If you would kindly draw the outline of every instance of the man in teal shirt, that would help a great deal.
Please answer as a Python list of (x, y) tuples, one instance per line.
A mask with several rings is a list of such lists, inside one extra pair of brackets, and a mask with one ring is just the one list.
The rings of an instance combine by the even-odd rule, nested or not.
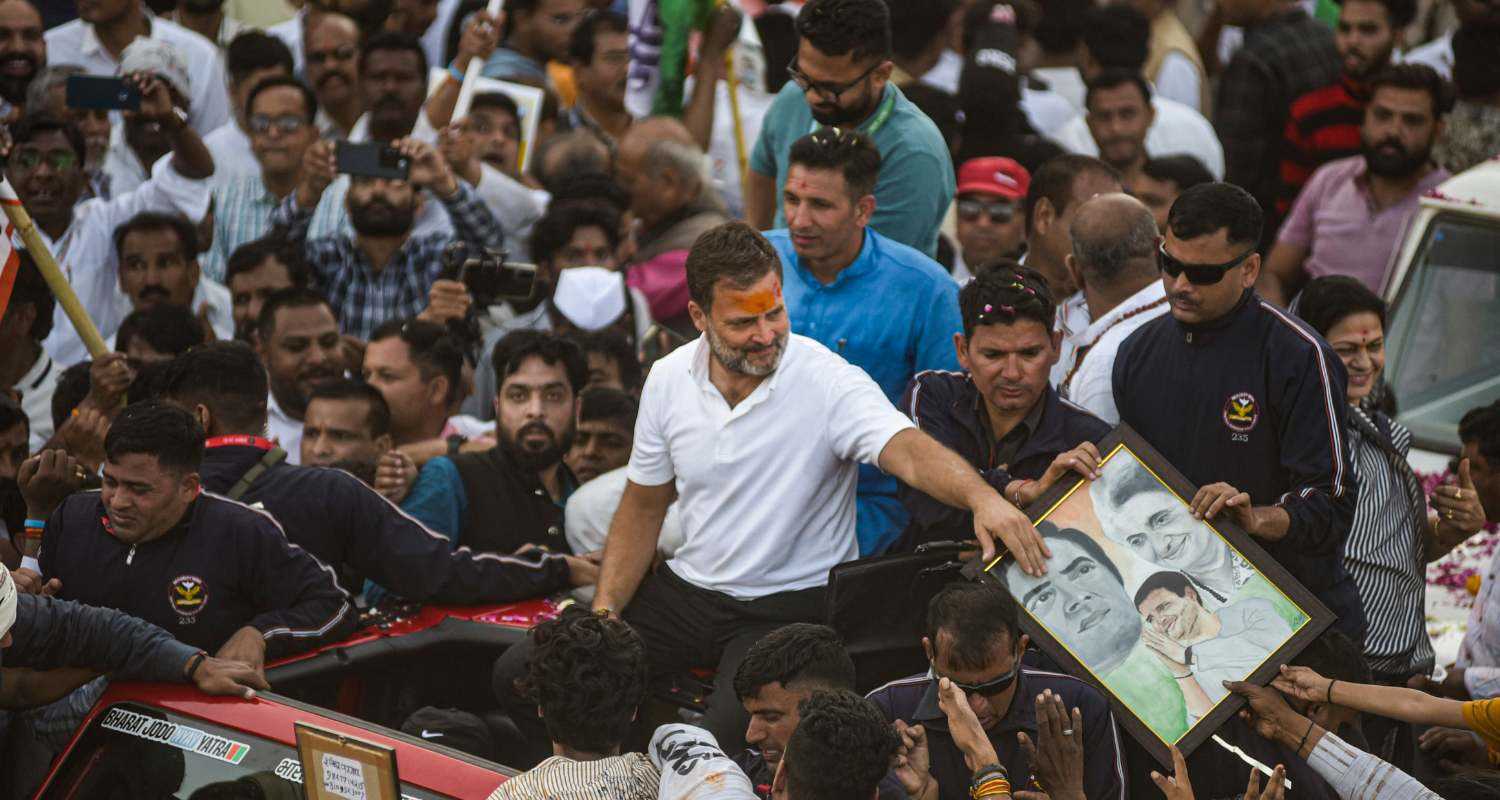
[[(956, 284), (942, 267), (922, 253), (868, 228), (879, 207), (874, 193), (882, 170), (881, 156), (869, 136), (850, 130), (825, 129), (799, 138), (789, 149), (782, 210), (788, 226), (765, 234), (784, 262), (784, 296), (793, 332), (813, 338), (871, 375), (895, 405), (916, 373), (926, 370), (959, 370), (953, 337), (962, 331)], [(909, 518), (898, 497), (896, 480), (872, 466), (861, 466), (857, 492), (857, 533), (862, 557), (887, 550), (903, 531)]]
[(877, 203), (870, 225), (883, 235), (935, 257), (938, 231), (954, 195), (955, 177), (947, 145), (933, 122), (889, 81), (892, 70), (889, 13), (884, 0), (810, 0), (799, 13), (796, 24), (800, 39), (797, 54), (788, 69), (792, 79), (785, 85), (766, 114), (750, 160), (745, 189), (747, 222), (761, 230), (787, 225), (784, 213), (777, 204), (787, 178), (791, 143), (823, 126), (857, 129), (870, 136), (879, 151), (883, 164), (874, 193)]

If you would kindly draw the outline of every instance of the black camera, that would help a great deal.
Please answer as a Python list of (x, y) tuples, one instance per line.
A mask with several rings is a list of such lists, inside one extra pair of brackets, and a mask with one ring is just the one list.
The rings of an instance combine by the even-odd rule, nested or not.
[(455, 242), (447, 247), (444, 252), (445, 276), (463, 282), (478, 307), (492, 306), (499, 300), (525, 301), (533, 297), (536, 290), (537, 269), (535, 264), (508, 262), (506, 251), (476, 247), (464, 242)]

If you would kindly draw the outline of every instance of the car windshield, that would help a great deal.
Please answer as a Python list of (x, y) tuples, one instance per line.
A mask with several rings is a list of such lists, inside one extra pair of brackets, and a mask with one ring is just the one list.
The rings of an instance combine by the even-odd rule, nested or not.
[[(195, 798), (293, 800), (303, 799), (301, 768), (294, 747), (195, 718), (136, 703), (118, 703), (95, 718), (41, 796), (42, 800), (191, 800)], [(401, 795), (409, 800), (434, 800), (447, 797), (403, 784)]]
[(1387, 340), (1387, 380), (1395, 393), (1399, 408), (1398, 420), (1411, 430), (1418, 446), (1440, 452), (1457, 453), (1457, 424), (1466, 411), (1500, 398), (1500, 256), (1500, 221), (1451, 214), (1437, 216), (1427, 228), (1426, 236), (1393, 306)]

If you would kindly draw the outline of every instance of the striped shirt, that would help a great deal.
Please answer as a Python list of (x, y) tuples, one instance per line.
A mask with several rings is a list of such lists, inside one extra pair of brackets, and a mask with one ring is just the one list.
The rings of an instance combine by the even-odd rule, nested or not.
[(1355, 514), (1344, 548), (1344, 564), (1354, 580), (1369, 622), (1363, 650), (1371, 670), (1384, 676), (1403, 676), (1431, 670), (1435, 656), (1425, 626), (1425, 568), (1420, 520), (1426, 508), (1413, 508), (1413, 500), (1421, 494), (1411, 470), (1396, 467), (1394, 453), (1388, 452), (1371, 434), (1387, 433), (1392, 447), (1404, 462), (1411, 445), (1411, 432), (1382, 415), (1350, 406), (1349, 440), (1352, 452), (1351, 465), (1358, 489)]
[(1369, 99), (1367, 91), (1344, 76), (1340, 81), (1307, 93), (1296, 99), (1289, 110), (1280, 169), (1282, 191), (1277, 200), (1277, 213), (1283, 215), (1289, 212), (1298, 194), (1318, 167), (1333, 160), (1359, 154), (1361, 150), (1361, 129), (1365, 107)]
[(202, 264), (204, 273), (216, 281), (223, 282), (228, 259), (242, 245), (265, 236), (271, 229), (271, 215), (281, 201), (268, 191), (258, 173), (256, 175), (234, 178), (215, 185), (213, 192), (214, 225), (212, 245)]
[(500, 249), (505, 241), (501, 227), (486, 205), (466, 182), (459, 181), (459, 191), (451, 198), (439, 199), (452, 223), (452, 234), (412, 232), (387, 264), (377, 270), (368, 263), (364, 251), (358, 247), (355, 237), (345, 233), (308, 237), (308, 230), (313, 214), (299, 205), (294, 191), (272, 214), (272, 226), (287, 228), (289, 241), (302, 244), (309, 272), (336, 312), (342, 332), (367, 340), (378, 326), (389, 320), (413, 317), (427, 307), (429, 290), (444, 268), (443, 252), (452, 241), (463, 241), (482, 248)]
[(658, 800), (660, 774), (647, 756), (641, 753), (627, 753), (622, 755), (591, 761), (577, 761), (561, 756), (548, 758), (529, 771), (508, 780), (493, 791), (487, 800)]
[(1359, 750), (1330, 732), (1326, 732), (1309, 755), (1308, 764), (1332, 786), (1341, 800), (1442, 800), (1439, 796), (1429, 790), (1413, 777), (1375, 756)]

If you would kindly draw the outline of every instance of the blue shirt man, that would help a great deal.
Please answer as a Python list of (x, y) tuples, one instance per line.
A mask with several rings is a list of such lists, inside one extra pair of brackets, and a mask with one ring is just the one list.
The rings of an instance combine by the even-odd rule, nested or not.
[[(925, 370), (958, 370), (954, 336), (962, 330), (955, 284), (947, 272), (924, 254), (867, 228), (877, 202), (871, 193), (881, 169), (880, 155), (867, 135), (827, 130), (803, 137), (790, 147), (788, 177), (781, 201), (789, 227), (765, 234), (784, 262), (784, 294), (793, 332), (815, 339), (870, 375), (895, 405), (914, 375)], [(857, 499), (857, 531), (861, 556), (882, 553), (900, 536), (909, 518), (897, 495), (897, 481), (874, 467), (861, 466)]]
[(937, 126), (890, 81), (890, 14), (883, 0), (809, 0), (796, 22), (799, 38), (797, 54), (789, 70), (791, 77), (768, 109), (750, 158), (746, 194), (748, 222), (760, 228), (787, 228), (785, 212), (777, 207), (790, 170), (789, 150), (794, 142), (825, 125), (863, 132), (873, 140), (883, 162), (874, 194), (878, 202), (870, 225), (883, 235), (914, 248), (933, 258), (936, 254), (938, 230), (954, 196), (955, 178), (950, 152)]

